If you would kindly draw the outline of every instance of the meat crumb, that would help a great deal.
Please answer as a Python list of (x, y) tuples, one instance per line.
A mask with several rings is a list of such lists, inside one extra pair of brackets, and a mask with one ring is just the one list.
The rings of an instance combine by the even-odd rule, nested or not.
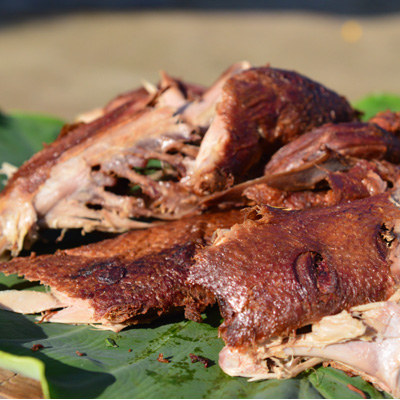
[(41, 344), (35, 344), (31, 347), (31, 351), (35, 352), (45, 347)]
[(86, 354), (79, 351), (76, 351), (76, 354), (80, 357), (87, 355)]
[(199, 356), (192, 353), (190, 353), (189, 356), (191, 360), (192, 363), (199, 362), (203, 363), (204, 367), (204, 368), (208, 368), (210, 366), (211, 360), (202, 356)]
[(163, 353), (160, 353), (157, 359), (158, 362), (167, 363), (171, 362), (169, 360), (164, 358)]
[(366, 394), (360, 389), (356, 387), (351, 384), (348, 384), (347, 387), (351, 390), (357, 393), (365, 399), (367, 398)]

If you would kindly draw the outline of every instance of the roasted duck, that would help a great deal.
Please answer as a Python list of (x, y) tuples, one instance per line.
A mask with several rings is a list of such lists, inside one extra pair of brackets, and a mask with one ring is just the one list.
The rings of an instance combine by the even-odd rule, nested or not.
[(266, 160), (282, 145), (290, 142), (302, 134), (327, 122), (342, 122), (356, 120), (358, 115), (343, 98), (335, 94), (321, 85), (293, 72), (266, 67), (249, 69), (235, 75), (227, 81), (222, 90), (221, 100), (218, 104), (215, 117), (204, 138), (193, 168), (189, 173), (189, 183), (200, 193), (211, 193), (231, 186), (241, 180), (251, 168), (256, 166), (259, 159)]
[[(217, 298), (224, 321), (218, 330), (226, 345), (220, 356), (220, 367), (229, 374), (261, 379), (293, 376), (324, 359), (335, 360), (358, 372), (369, 376), (384, 389), (400, 394), (392, 378), (400, 370), (396, 351), (384, 358), (392, 367), (376, 374), (375, 358), (362, 355), (355, 357), (355, 351), (346, 354), (346, 342), (370, 340), (377, 342), (369, 346), (375, 353), (386, 346), (392, 349), (388, 342), (377, 345), (388, 338), (399, 346), (399, 336), (391, 337), (392, 327), (385, 326), (384, 311), (388, 306), (398, 319), (400, 307), (395, 304), (356, 307), (364, 304), (387, 301), (396, 291), (400, 276), (398, 235), (400, 215), (399, 189), (393, 191), (335, 206), (294, 211), (258, 206), (249, 210), (246, 220), (228, 230), (220, 230), (212, 245), (198, 252), (189, 277), (190, 282), (214, 293)], [(329, 328), (337, 320), (341, 336)], [(354, 318), (358, 319), (359, 331), (353, 332)], [(317, 324), (312, 333), (306, 334), (310, 324)], [(350, 321), (350, 331), (344, 326), (346, 318)], [(314, 344), (312, 339), (315, 335), (322, 340)], [(340, 316), (321, 319), (334, 313)], [(331, 342), (323, 342), (324, 337), (329, 337)], [(304, 361), (304, 356), (317, 358)], [(368, 348), (367, 343), (356, 346)], [(378, 325), (376, 332), (369, 329)], [(362, 310), (378, 310), (371, 313)]]
[(185, 310), (185, 317), (198, 321), (202, 320), (200, 314), (206, 306), (215, 303), (215, 298), (211, 293), (197, 286), (188, 286), (186, 280), (196, 249), (209, 243), (215, 230), (228, 228), (244, 218), (238, 209), (190, 217), (153, 227), (146, 230), (136, 230), (121, 235), (116, 238), (69, 250), (59, 251), (52, 255), (35, 256), (15, 258), (7, 263), (0, 263), (0, 271), (7, 274), (17, 274), (31, 281), (38, 281), (51, 287), (51, 292), (43, 293), (38, 292), (0, 291), (0, 308), (25, 313), (48, 312), (45, 321), (65, 323), (101, 324), (101, 327), (118, 331), (128, 325), (152, 321), (159, 316)]
[[(364, 376), (383, 389), (400, 396), (397, 380), (400, 364), (396, 357), (400, 346), (398, 327), (400, 319), (398, 222), (400, 218), (399, 166), (400, 160), (400, 114), (384, 112), (365, 123), (358, 122), (359, 115), (344, 98), (305, 77), (294, 72), (267, 67), (253, 68), (245, 62), (232, 65), (209, 89), (163, 75), (158, 87), (145, 82), (143, 87), (117, 97), (101, 109), (80, 115), (75, 124), (64, 127), (57, 140), (24, 164), (12, 177), (0, 197), (0, 256), (15, 256), (37, 238), (41, 228), (96, 230), (114, 232), (144, 227), (98, 243), (41, 256), (18, 257), (0, 264), (0, 272), (19, 275), (50, 287), (49, 293), (0, 291), (0, 308), (25, 313), (43, 313), (41, 320), (66, 323), (87, 323), (117, 331), (129, 325), (150, 321), (162, 315), (184, 311), (186, 318), (200, 322), (203, 309), (217, 300), (224, 320), (219, 332), (226, 345), (220, 355), (220, 365), (225, 372), (254, 379), (289, 378), (323, 361)], [(244, 211), (238, 208), (251, 205)]]
[(148, 227), (152, 221), (178, 219), (199, 209), (204, 197), (261, 174), (265, 161), (277, 148), (316, 126), (329, 122), (353, 121), (359, 114), (351, 108), (345, 99), (320, 85), (296, 73), (266, 67), (249, 69), (248, 63), (234, 64), (208, 91), (164, 76), (159, 88), (134, 91), (116, 99), (103, 109), (80, 118), (86, 121), (65, 128), (57, 140), (26, 162), (11, 178), (7, 186), (0, 195), (0, 254), (16, 255), (35, 238), (39, 227), (68, 229), (81, 228), (85, 231), (97, 230), (119, 232), (130, 229)]

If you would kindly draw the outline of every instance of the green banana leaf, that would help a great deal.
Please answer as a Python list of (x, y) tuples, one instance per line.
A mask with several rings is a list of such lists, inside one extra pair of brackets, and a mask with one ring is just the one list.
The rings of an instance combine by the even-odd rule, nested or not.
[[(26, 114), (18, 112), (11, 115), (6, 115), (0, 112), (0, 167), (3, 162), (7, 162), (15, 166), (20, 166), (26, 160), (30, 158), (33, 154), (42, 149), (44, 143), (50, 143), (55, 139), (63, 125), (63, 121), (57, 118), (47, 116)], [(4, 182), (0, 175), (0, 191), (4, 186)]]
[(372, 117), (379, 112), (389, 110), (396, 111), (400, 111), (400, 97), (396, 95), (385, 93), (376, 93), (365, 97), (355, 102), (354, 102), (353, 106), (359, 110), (364, 112), (362, 119), (366, 121)]
[[(161, 320), (146, 326), (131, 327), (117, 334), (98, 330), (90, 326), (76, 326), (48, 323), (38, 324), (34, 316), (26, 316), (0, 310), (0, 368), (5, 368), (40, 381), (45, 396), (49, 398), (361, 398), (360, 393), (352, 389), (359, 388), (367, 398), (390, 398), (388, 394), (379, 391), (359, 377), (350, 377), (338, 370), (321, 367), (308, 371), (293, 379), (250, 382), (243, 378), (233, 378), (223, 373), (218, 365), (218, 354), (224, 344), (218, 337), (218, 327), (221, 321), (218, 308), (207, 310), (202, 324), (184, 320), (182, 316)], [(0, 164), (5, 161), (17, 166), (41, 148), (43, 142), (50, 142), (56, 137), (63, 122), (53, 117), (19, 114), (6, 115), (0, 114)], [(365, 113), (365, 118), (389, 108), (395, 111), (400, 110), (400, 97), (392, 95), (373, 95), (357, 101), (354, 105)], [(41, 290), (45, 288), (17, 277), (0, 275), (0, 289)], [(207, 357), (211, 361), (207, 369), (202, 363), (191, 363), (190, 353)], [(164, 363), (157, 361), (160, 353), (170, 362)], [(37, 351), (31, 350), (34, 344), (40, 344), (44, 347)]]

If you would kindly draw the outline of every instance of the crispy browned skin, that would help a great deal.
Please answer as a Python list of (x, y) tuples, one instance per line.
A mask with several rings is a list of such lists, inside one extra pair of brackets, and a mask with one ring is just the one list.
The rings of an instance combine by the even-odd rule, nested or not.
[(211, 293), (198, 286), (190, 287), (186, 283), (189, 268), (193, 263), (192, 259), (197, 248), (210, 242), (213, 232), (219, 228), (227, 228), (243, 219), (239, 210), (233, 210), (188, 218), (140, 231), (132, 231), (116, 238), (69, 250), (59, 251), (53, 255), (35, 256), (23, 258), (16, 258), (6, 263), (0, 263), (0, 270), (6, 274), (17, 273), (32, 281), (38, 280), (72, 298), (89, 300), (97, 318), (104, 318), (114, 323), (126, 322), (132, 324), (149, 321), (162, 314), (170, 313), (185, 308), (186, 317), (196, 320), (201, 320), (200, 313), (208, 305), (214, 303), (215, 299)]
[(196, 254), (196, 264), (191, 270), (190, 281), (214, 293), (218, 299), (224, 322), (218, 331), (228, 346), (247, 346), (275, 335), (285, 334), (303, 326), (317, 321), (326, 315), (334, 314), (355, 305), (387, 299), (393, 293), (395, 282), (390, 270), (389, 248), (397, 247), (397, 240), (391, 232), (395, 223), (400, 217), (400, 210), (387, 192), (376, 196), (332, 207), (318, 208), (300, 211), (287, 211), (265, 207), (257, 207), (250, 210), (247, 220), (219, 236), (213, 244)]
[[(248, 170), (258, 162), (260, 158), (267, 159), (280, 147), (315, 127), (328, 122), (341, 122), (357, 120), (358, 115), (345, 99), (322, 85), (295, 72), (266, 67), (245, 70), (229, 79), (223, 88), (221, 101), (217, 109), (217, 115), (209, 130), (220, 136), (220, 140), (215, 142), (208, 152), (218, 154), (219, 160), (214, 154), (210, 155), (217, 160), (212, 164), (204, 166), (198, 173), (196, 187), (199, 192), (220, 190), (230, 186), (246, 174)], [(206, 158), (200, 148), (199, 158)]]
[(278, 150), (273, 156), (265, 168), (265, 174), (275, 174), (289, 171), (298, 168), (307, 163), (319, 163), (321, 159), (325, 157), (328, 151), (332, 150), (344, 156), (349, 156), (358, 158), (369, 159), (386, 160), (393, 163), (400, 163), (400, 140), (394, 135), (381, 128), (374, 124), (357, 122), (352, 123), (330, 124), (326, 124), (307, 133)]
[(378, 125), (385, 130), (394, 134), (397, 136), (400, 136), (400, 112), (394, 112), (387, 110), (388, 111), (381, 112), (377, 114), (369, 120), (370, 123), (374, 123)]
[(227, 101), (223, 103), (218, 111), (229, 121), (230, 129), (238, 131), (258, 130), (269, 145), (277, 142), (281, 145), (288, 143), (303, 133), (308, 131), (314, 127), (319, 126), (327, 122), (343, 122), (357, 119), (359, 113), (354, 111), (345, 98), (328, 89), (324, 86), (296, 72), (268, 67), (262, 68), (253, 68), (242, 72), (229, 79), (225, 85), (223, 96), (227, 96)]

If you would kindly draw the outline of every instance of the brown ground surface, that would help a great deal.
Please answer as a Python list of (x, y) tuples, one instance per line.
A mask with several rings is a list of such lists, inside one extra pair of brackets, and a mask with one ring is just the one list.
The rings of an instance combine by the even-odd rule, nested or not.
[(232, 62), (245, 58), (257, 66), (269, 62), (274, 66), (296, 70), (323, 83), (354, 100), (370, 92), (388, 91), (400, 94), (400, 81), (398, 73), (400, 62), (400, 15), (356, 18), (358, 25), (345, 25), (349, 17), (305, 13), (261, 12), (197, 12), (169, 11), (77, 14), (37, 20), (0, 28), (0, 108), (7, 111), (15, 109), (54, 114), (69, 119), (82, 111), (101, 105), (116, 94), (139, 85), (143, 79), (155, 82), (158, 78), (158, 70), (163, 69), (171, 74), (200, 83), (209, 84)]
[[(156, 83), (159, 69), (163, 69), (172, 74), (198, 83), (209, 84), (231, 63), (245, 59), (256, 65), (270, 63), (274, 66), (296, 70), (355, 100), (371, 92), (384, 91), (400, 94), (399, 68), (400, 64), (400, 15), (371, 18), (357, 18), (352, 24), (347, 17), (297, 13), (263, 12), (157, 12), (92, 13), (63, 16), (11, 25), (0, 29), (0, 110), (20, 110), (52, 114), (68, 119), (83, 111), (102, 105), (116, 94), (138, 86), (143, 78)], [(0, 370), (0, 397), (21, 397), (21, 378), (9, 372)], [(40, 397), (40, 386), (27, 380), (24, 387), (23, 397)]]
[(6, 370), (0, 368), (0, 398), (25, 399), (39, 399), (43, 398), (43, 395), (41, 387), (38, 381), (28, 378), (22, 376)]

